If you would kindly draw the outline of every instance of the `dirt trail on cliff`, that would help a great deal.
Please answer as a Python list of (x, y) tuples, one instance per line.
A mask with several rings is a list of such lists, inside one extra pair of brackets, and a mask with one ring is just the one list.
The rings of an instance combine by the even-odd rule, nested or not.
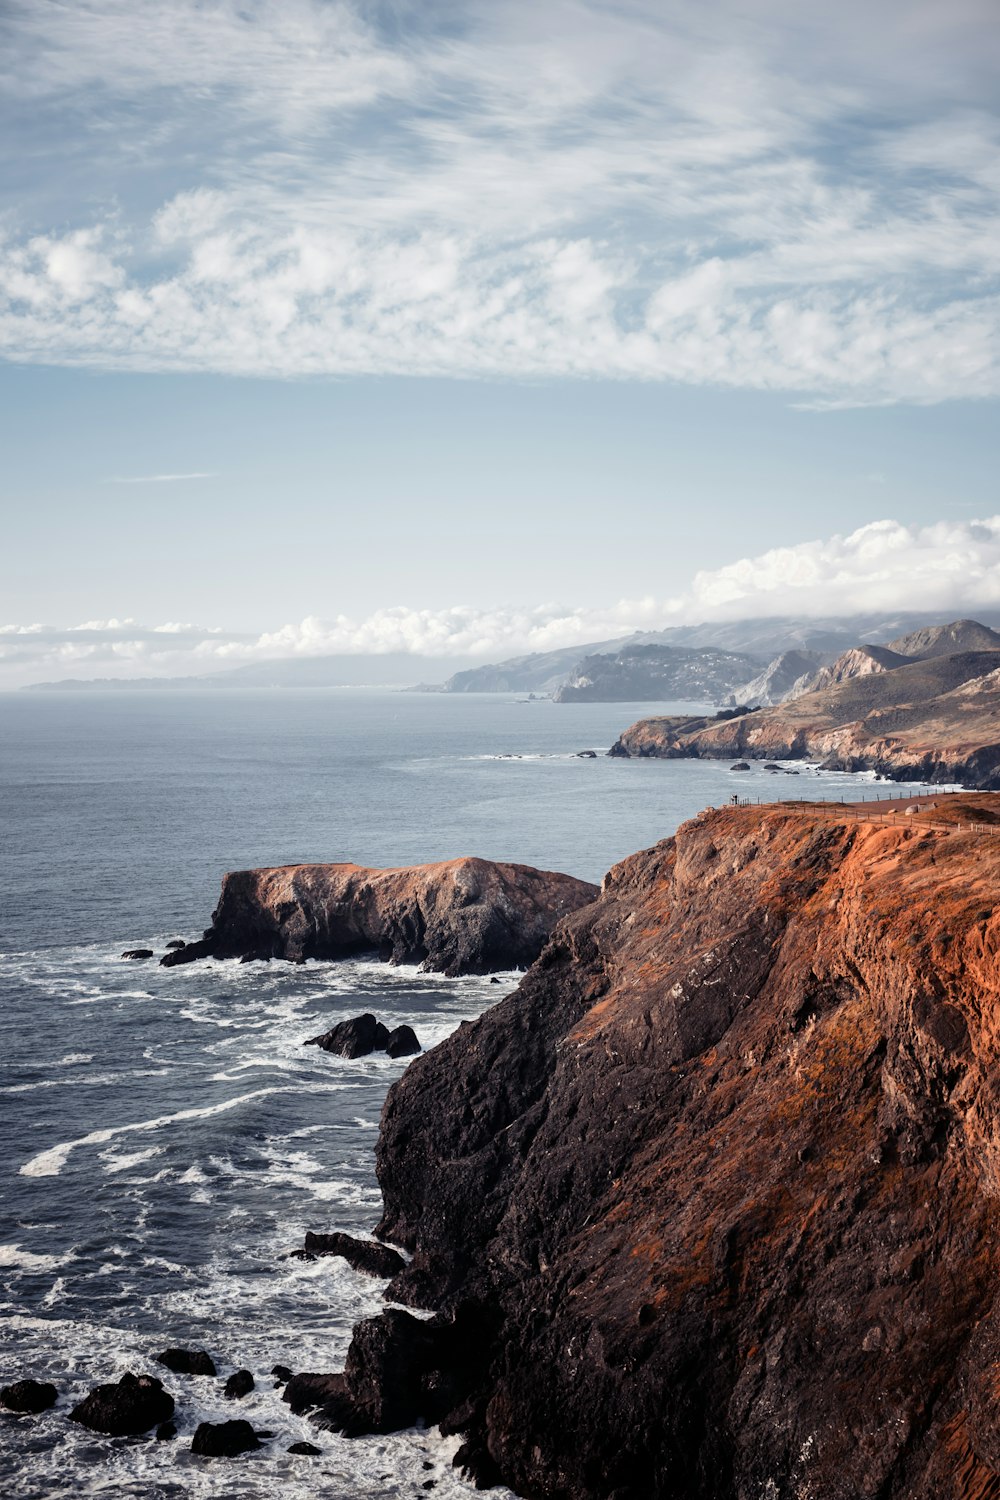
[[(500, 1476), (523, 1496), (727, 1500), (814, 1496), (814, 1500), (929, 1500), (1000, 1495), (1000, 908), (1000, 840), (933, 828), (942, 802), (891, 827), (856, 820), (844, 809), (777, 806), (711, 811), (609, 872), (600, 900), (565, 921), (515, 993), (410, 1067), (388, 1096), (377, 1159), (386, 1204), (381, 1232), (415, 1252), (391, 1292), (443, 1310), (415, 1336), (404, 1314), (360, 1331), (332, 1416), (362, 1425), (423, 1414), (467, 1433), (466, 1459), (483, 1478)], [(991, 822), (993, 797), (948, 798), (948, 820)], [(389, 1369), (395, 1406), (382, 1401)]]

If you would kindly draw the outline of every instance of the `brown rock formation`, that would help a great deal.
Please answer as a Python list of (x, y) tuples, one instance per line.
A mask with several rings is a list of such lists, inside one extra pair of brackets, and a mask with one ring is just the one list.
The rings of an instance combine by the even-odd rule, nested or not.
[(818, 692), (811, 692), (774, 708), (725, 719), (668, 717), (639, 720), (624, 733), (609, 753), (622, 756), (818, 759), (834, 770), (873, 769), (894, 779), (954, 782), (973, 788), (1000, 788), (1000, 669), (995, 651), (959, 653), (854, 676)]
[(572, 877), (519, 865), (464, 858), (443, 863), (379, 871), (350, 864), (299, 865), (233, 872), (224, 876), (220, 901), (205, 939), (164, 955), (160, 963), (170, 966), (204, 957), (279, 958), (300, 961), (310, 958), (339, 958), (374, 949), (392, 963), (415, 963), (451, 975), (529, 966), (538, 955), (558, 919), (594, 900), (597, 887)]
[(613, 869), (598, 902), (565, 921), (516, 992), (408, 1067), (386, 1103), (377, 1160), (386, 1206), (380, 1231), (415, 1255), (389, 1288), (394, 1297), (435, 1302), (443, 1309), (427, 1324), (395, 1314), (359, 1325), (343, 1378), (311, 1377), (330, 1421), (351, 1431), (379, 1430), (422, 1414), (468, 1436), (463, 1456), (483, 1478), (500, 1476), (520, 1494), (550, 1500), (748, 1500), (809, 1495), (819, 1500), (983, 1500), (1000, 1495), (1000, 909), (1000, 834), (939, 830), (928, 822), (999, 824), (996, 799), (958, 797), (890, 829), (823, 807), (715, 810)]

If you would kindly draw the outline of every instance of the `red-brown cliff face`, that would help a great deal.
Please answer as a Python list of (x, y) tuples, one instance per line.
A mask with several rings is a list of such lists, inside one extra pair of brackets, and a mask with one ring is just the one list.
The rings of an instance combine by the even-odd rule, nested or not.
[(833, 807), (713, 810), (610, 872), (600, 901), (565, 921), (516, 992), (409, 1067), (387, 1098), (377, 1158), (386, 1211), (379, 1232), (415, 1252), (391, 1291), (444, 1309), (429, 1325), (396, 1313), (358, 1327), (345, 1378), (330, 1386), (329, 1418), (352, 1431), (428, 1416), (468, 1435), (467, 1461), (528, 1497), (873, 1500), (987, 1500), (1000, 1494), (1000, 834), (931, 829), (927, 821), (996, 823), (995, 798), (956, 798), (893, 828), (854, 821)]
[(393, 963), (417, 963), (449, 975), (528, 966), (538, 955), (557, 921), (596, 898), (597, 887), (569, 876), (518, 865), (464, 858), (436, 864), (379, 871), (350, 864), (297, 865), (232, 872), (224, 876), (219, 904), (204, 940), (167, 954), (160, 962), (169, 966), (203, 957), (282, 958), (298, 961), (310, 958), (337, 958), (372, 949)]

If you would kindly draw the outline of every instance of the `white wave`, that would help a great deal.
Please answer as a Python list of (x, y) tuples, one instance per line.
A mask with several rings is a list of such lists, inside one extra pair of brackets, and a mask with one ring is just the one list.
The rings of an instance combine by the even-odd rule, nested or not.
[(55, 1062), (51, 1066), (63, 1067), (89, 1063), (93, 1060), (93, 1054), (85, 1053), (70, 1053)]
[(161, 1153), (162, 1148), (157, 1146), (131, 1153), (117, 1154), (110, 1152), (102, 1153), (101, 1159), (104, 1164), (105, 1173), (114, 1174), (128, 1169)]
[(149, 1120), (100, 1129), (68, 1142), (60, 1143), (37, 1155), (21, 1166), (19, 1175), (31, 1177), (58, 1176), (72, 1151), (82, 1146), (105, 1144), (119, 1135), (157, 1129), (180, 1121), (210, 1117), (230, 1110), (253, 1100), (281, 1093), (321, 1092), (332, 1091), (345, 1086), (331, 1083), (314, 1086), (273, 1087), (254, 1091), (210, 1106), (190, 1108)]
[(73, 1259), (72, 1255), (66, 1254), (61, 1256), (38, 1254), (22, 1249), (19, 1243), (0, 1245), (0, 1268), (11, 1268), (32, 1271), (45, 1271), (55, 1269)]

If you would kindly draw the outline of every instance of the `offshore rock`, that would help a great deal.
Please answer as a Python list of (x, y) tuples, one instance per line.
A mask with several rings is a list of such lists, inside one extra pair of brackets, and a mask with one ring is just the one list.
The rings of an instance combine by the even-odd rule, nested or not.
[(120, 955), (121, 959), (137, 961), (145, 960), (154, 957), (154, 950), (146, 948), (133, 948), (124, 950)]
[(371, 1012), (338, 1024), (326, 1032), (307, 1041), (304, 1045), (315, 1045), (326, 1051), (351, 1059), (369, 1055), (376, 1051), (385, 1051), (390, 1032)]
[(312, 1391), (330, 1424), (355, 1433), (425, 1419), (466, 1435), (463, 1457), (483, 1482), (498, 1476), (518, 1494), (555, 1500), (747, 1500), (808, 1494), (827, 1500), (983, 1500), (1000, 1494), (1000, 843), (997, 798), (956, 796), (893, 827), (857, 820), (839, 806), (728, 808), (708, 813), (610, 871), (600, 901), (564, 921), (518, 990), (410, 1065), (387, 1097), (376, 1160), (386, 1208), (379, 1231), (414, 1254), (389, 1292), (441, 1309), (428, 1323), (393, 1310), (356, 1328), (344, 1372)]
[(376, 949), (385, 961), (416, 964), (449, 975), (489, 972), (533, 963), (558, 920), (595, 899), (597, 887), (569, 876), (519, 865), (464, 858), (443, 863), (379, 871), (349, 864), (303, 865), (233, 872), (224, 877), (221, 898), (205, 939), (164, 955), (160, 963), (169, 966), (209, 956), (254, 959), (336, 959)]
[(235, 1400), (241, 1399), (254, 1390), (255, 1384), (252, 1373), (248, 1370), (243, 1369), (235, 1372), (229, 1376), (225, 1384), (223, 1394), (226, 1399)]
[(69, 1419), (93, 1430), (117, 1436), (136, 1435), (170, 1419), (174, 1410), (174, 1400), (156, 1377), (126, 1373), (119, 1382), (100, 1385), (72, 1410)]
[(156, 1361), (172, 1371), (179, 1374), (210, 1376), (214, 1377), (217, 1373), (215, 1363), (206, 1351), (177, 1348), (170, 1348), (155, 1356)]
[(388, 1036), (385, 1049), (388, 1055), (394, 1059), (419, 1053), (422, 1049), (416, 1034), (410, 1026), (404, 1024), (394, 1029)]
[(262, 1445), (251, 1424), (243, 1419), (235, 1419), (220, 1423), (201, 1422), (196, 1428), (191, 1445), (191, 1452), (206, 1457), (233, 1457), (245, 1452), (259, 1449)]
[(40, 1382), (33, 1379), (24, 1379), (8, 1385), (0, 1389), (0, 1405), (18, 1414), (37, 1414), (49, 1408), (55, 1403), (58, 1394), (55, 1386), (48, 1382)]

